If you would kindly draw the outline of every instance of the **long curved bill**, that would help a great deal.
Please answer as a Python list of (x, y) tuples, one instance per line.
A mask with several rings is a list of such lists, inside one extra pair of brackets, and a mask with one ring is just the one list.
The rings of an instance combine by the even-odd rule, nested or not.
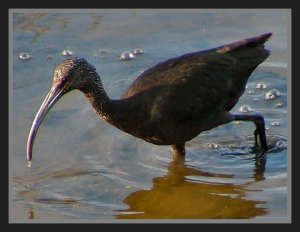
[(55, 85), (57, 86), (53, 86), (45, 98), (43, 102), (36, 115), (31, 128), (30, 131), (27, 143), (27, 157), (28, 165), (30, 168), (32, 157), (32, 153), (34, 140), (36, 136), (38, 129), (41, 124), (41, 123), (45, 116), (50, 110), (57, 101), (62, 97), (63, 93), (62, 88), (60, 85)]

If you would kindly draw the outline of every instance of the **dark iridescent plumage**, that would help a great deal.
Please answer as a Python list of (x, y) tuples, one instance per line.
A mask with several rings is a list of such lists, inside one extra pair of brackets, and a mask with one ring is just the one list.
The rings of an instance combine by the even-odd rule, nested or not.
[(238, 101), (245, 89), (247, 81), (253, 70), (269, 56), (270, 52), (263, 47), (265, 42), (272, 34), (268, 33), (204, 51), (186, 54), (160, 63), (142, 73), (128, 88), (121, 99), (113, 100), (108, 97), (104, 90), (101, 80), (94, 67), (82, 58), (69, 58), (56, 67), (54, 77), (53, 86), (42, 105), (35, 119), (28, 138), (27, 157), (30, 162), (32, 155), (32, 146), (38, 128), (44, 116), (61, 96), (74, 89), (78, 89), (84, 93), (89, 100), (99, 116), (116, 127), (132, 135), (158, 145), (172, 145), (175, 154), (185, 155), (184, 144), (202, 132), (235, 120), (247, 120), (252, 121), (256, 124), (255, 139), (257, 145), (257, 135), (260, 139), (260, 145), (263, 150), (267, 150), (263, 117), (259, 115), (234, 115), (229, 112)]

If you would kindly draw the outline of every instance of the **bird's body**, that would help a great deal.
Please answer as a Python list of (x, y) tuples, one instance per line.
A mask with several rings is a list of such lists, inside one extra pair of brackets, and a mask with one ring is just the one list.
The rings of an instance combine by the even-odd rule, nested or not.
[(235, 120), (250, 120), (256, 124), (255, 138), (259, 135), (263, 149), (267, 150), (264, 127), (264, 120), (260, 115), (249, 116), (234, 115), (229, 112), (235, 105), (243, 93), (248, 79), (255, 68), (269, 56), (269, 51), (264, 48), (264, 43), (272, 34), (268, 33), (215, 48), (203, 51), (186, 54), (160, 63), (147, 70), (134, 80), (120, 99), (114, 100), (110, 99), (104, 90), (100, 77), (94, 68), (83, 58), (71, 58), (66, 60), (56, 68), (53, 86), (41, 107), (37, 115), (29, 136), (27, 154), (30, 162), (34, 136), (44, 116), (62, 95), (74, 89), (78, 89), (84, 93), (89, 100), (99, 116), (116, 127), (136, 137), (157, 145), (172, 145), (174, 150), (184, 155), (184, 143), (192, 139), (202, 132)]

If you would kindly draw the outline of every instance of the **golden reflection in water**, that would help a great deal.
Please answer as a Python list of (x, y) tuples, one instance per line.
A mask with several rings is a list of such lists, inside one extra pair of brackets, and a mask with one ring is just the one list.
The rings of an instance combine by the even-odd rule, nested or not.
[[(231, 183), (233, 181), (225, 181), (225, 183), (212, 183), (203, 181), (199, 182), (191, 179), (189, 176), (202, 177), (206, 180), (205, 176), (220, 179), (229, 180), (235, 176), (222, 174), (215, 174), (202, 171), (189, 166), (186, 166), (184, 160), (174, 159), (169, 165), (168, 172), (164, 177), (153, 178), (153, 188), (149, 190), (141, 190), (133, 193), (123, 200), (130, 207), (125, 210), (119, 210), (120, 214), (116, 217), (119, 219), (249, 219), (259, 215), (263, 215), (267, 213), (265, 209), (257, 207), (258, 204), (263, 204), (266, 202), (245, 199), (246, 191), (241, 185), (235, 185)], [(262, 178), (262, 167), (256, 168), (260, 172), (256, 175)]]
[(34, 219), (34, 211), (32, 210), (31, 209), (28, 213), (28, 219)]

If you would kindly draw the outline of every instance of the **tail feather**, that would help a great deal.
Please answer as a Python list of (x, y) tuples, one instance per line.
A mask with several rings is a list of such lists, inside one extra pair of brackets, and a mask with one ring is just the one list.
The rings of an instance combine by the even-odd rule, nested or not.
[(263, 45), (272, 35), (272, 33), (266, 33), (261, 35), (249, 38), (235, 42), (225, 45), (216, 48), (216, 51), (220, 53), (225, 53), (241, 49), (247, 47), (255, 47), (261, 45)]
[(235, 57), (239, 60), (241, 65), (246, 69), (248, 69), (252, 70), (258, 66), (261, 63), (267, 59), (270, 54), (269, 50), (265, 49), (264, 44), (272, 35), (272, 33), (268, 33), (242, 40), (229, 44), (220, 47), (215, 50), (219, 53), (229, 53)]

